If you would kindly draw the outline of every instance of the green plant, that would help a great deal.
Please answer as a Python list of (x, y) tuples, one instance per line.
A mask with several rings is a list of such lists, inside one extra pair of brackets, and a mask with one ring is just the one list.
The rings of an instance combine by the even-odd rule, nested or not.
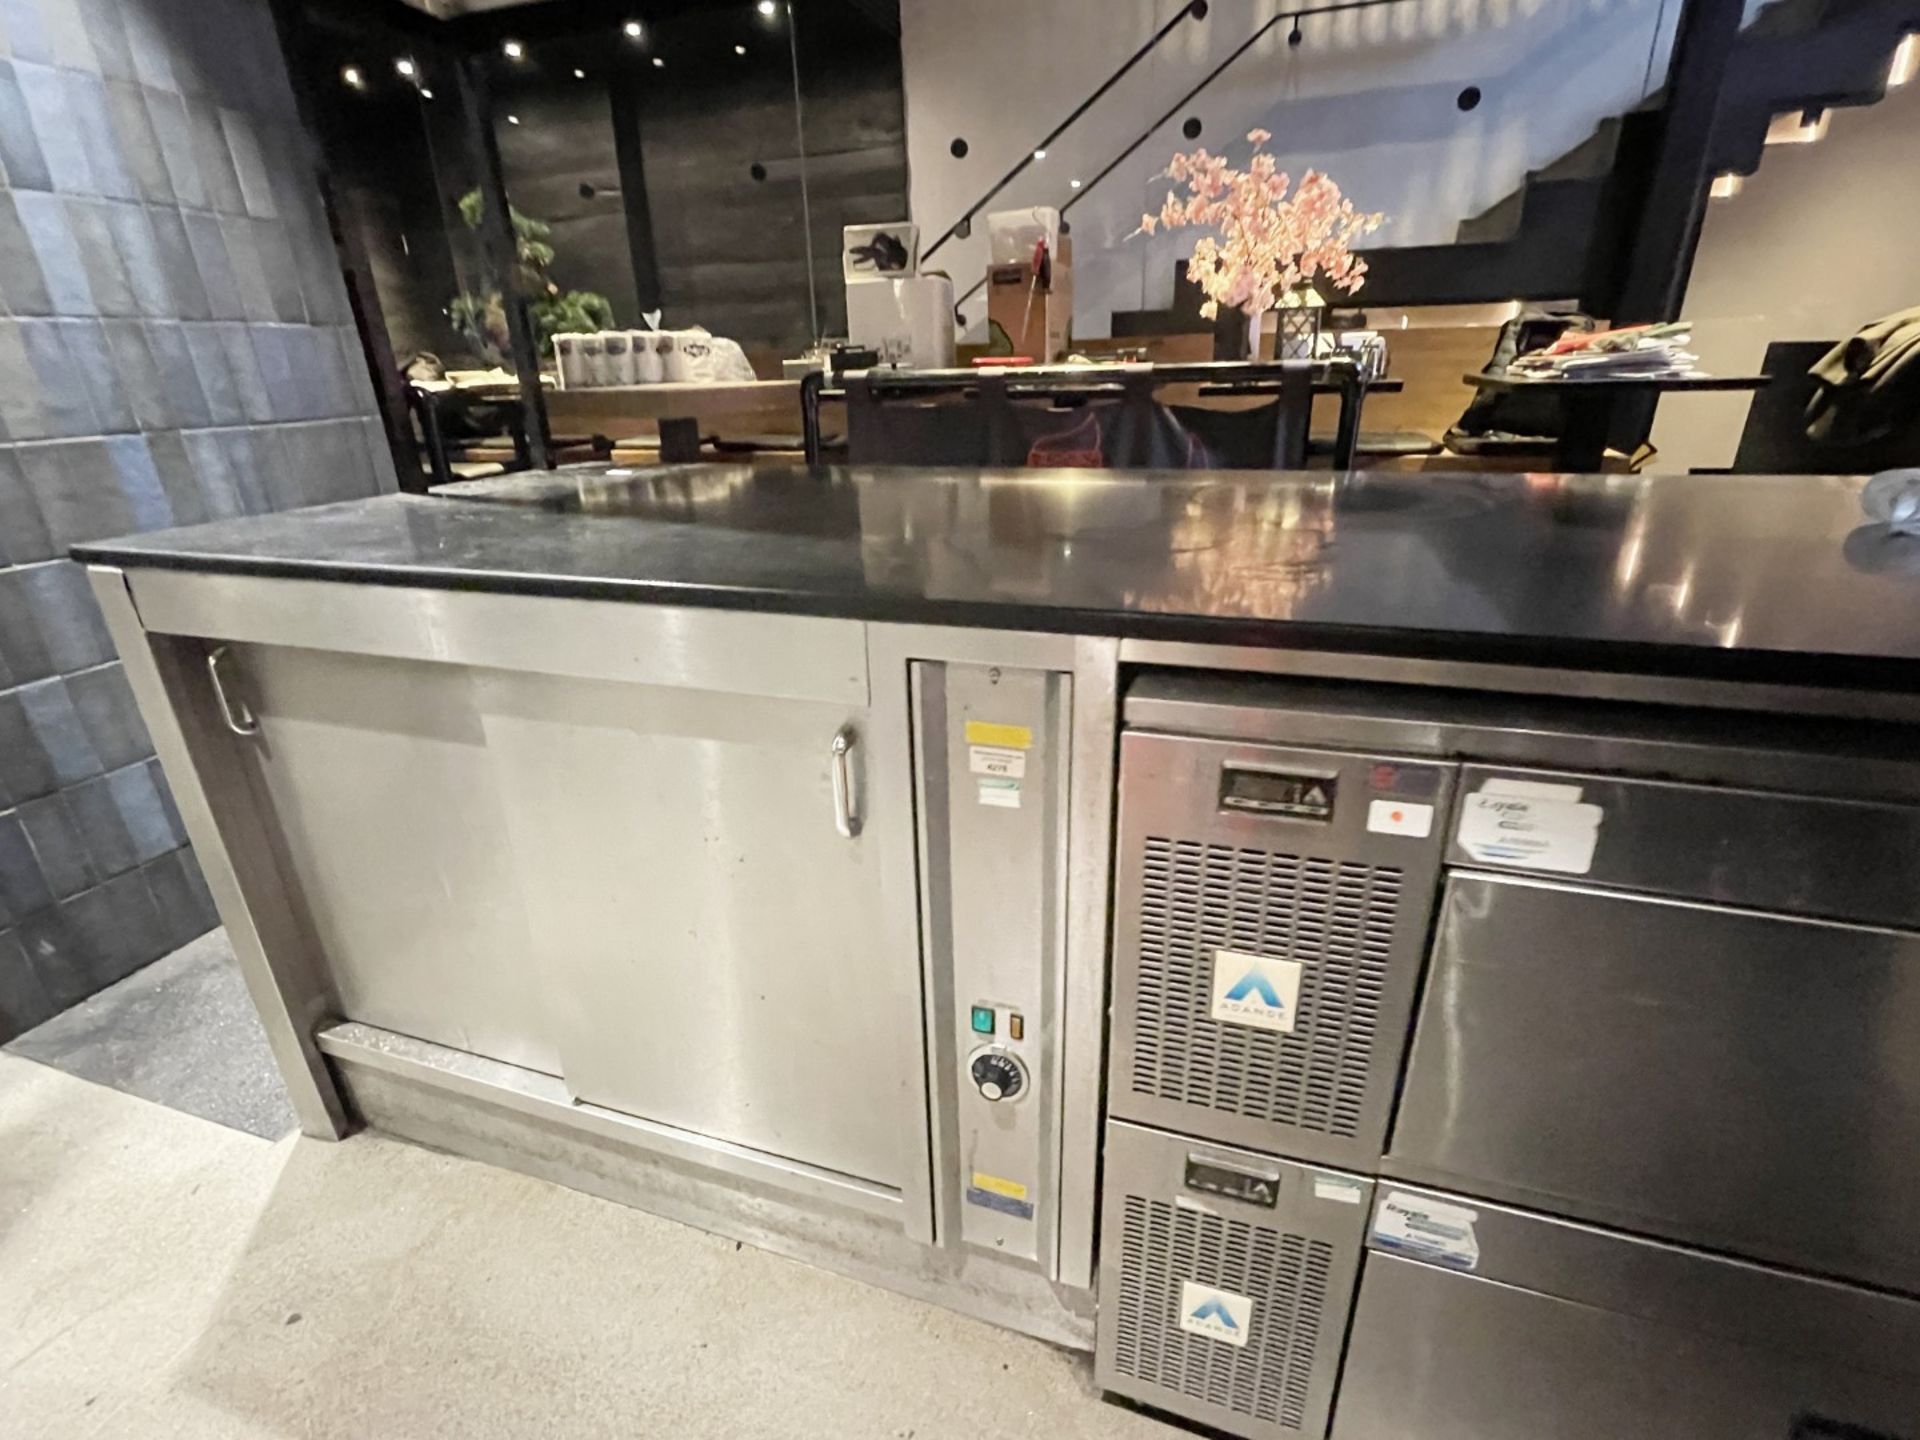
[[(514, 288), (526, 302), (538, 355), (547, 356), (553, 334), (608, 329), (615, 325), (614, 311), (606, 297), (590, 290), (561, 290), (548, 273), (556, 254), (550, 242), (551, 226), (546, 222), (526, 215), (509, 205), (509, 216), (515, 239)], [(505, 306), (499, 289), (480, 293), (461, 291), (448, 304), (448, 315), (456, 329), (492, 363), (502, 363), (510, 348)], [(461, 196), (456, 207), (468, 231), (478, 231), (483, 217), (483, 200), (478, 187)]]

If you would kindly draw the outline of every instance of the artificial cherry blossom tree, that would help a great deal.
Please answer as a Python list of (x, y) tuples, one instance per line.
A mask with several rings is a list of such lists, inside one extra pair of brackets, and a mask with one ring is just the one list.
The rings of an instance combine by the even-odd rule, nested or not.
[(1138, 233), (1153, 234), (1159, 227), (1209, 226), (1219, 233), (1197, 239), (1186, 273), (1207, 297), (1200, 314), (1212, 320), (1222, 304), (1245, 312), (1257, 331), (1261, 316), (1294, 288), (1321, 280), (1349, 294), (1361, 286), (1368, 267), (1350, 251), (1352, 242), (1380, 226), (1383, 214), (1359, 212), (1330, 177), (1310, 169), (1290, 196), (1291, 179), (1262, 148), (1272, 136), (1259, 128), (1247, 135), (1255, 150), (1245, 171), (1230, 168), (1225, 157), (1213, 155), (1203, 148), (1173, 156), (1165, 175), (1186, 187), (1186, 198), (1170, 190), (1158, 215), (1143, 215)]

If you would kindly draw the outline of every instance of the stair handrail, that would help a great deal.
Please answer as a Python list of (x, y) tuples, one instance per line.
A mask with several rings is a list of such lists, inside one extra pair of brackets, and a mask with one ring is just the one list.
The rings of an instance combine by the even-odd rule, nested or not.
[[(1064, 216), (1227, 69), (1284, 20), (1292, 22), (1296, 30), (1302, 17), (1368, 9), (1413, 2), (1409, 0), (1337, 0), (1333, 3), (1303, 6), (1277, 12), (1153, 121), (1127, 147), (1061, 204), (1060, 212)], [(1105, 90), (1195, 8), (1190, 4), (1065, 121), (1036, 149), (1043, 149), (1079, 117)], [(999, 185), (966, 213), (962, 221), (969, 221), (983, 203), (1024, 170), (1033, 158), (1031, 151)], [(985, 274), (954, 301), (956, 309), (976, 294), (988, 283)], [(923, 259), (958, 231), (958, 222), (923, 253)], [(1200, 3), (1195, 19), (1205, 15), (1205, 4)]]
[(959, 219), (922, 251), (922, 260), (929, 258), (949, 240), (959, 235), (963, 226), (970, 227), (972, 221), (989, 202), (1036, 161), (1036, 153), (1043, 152), (1185, 21), (1204, 19), (1209, 9), (1209, 0), (1189, 0), (1146, 42), (1043, 138), (1024, 152), (1021, 159), (997, 182), (965, 210)]

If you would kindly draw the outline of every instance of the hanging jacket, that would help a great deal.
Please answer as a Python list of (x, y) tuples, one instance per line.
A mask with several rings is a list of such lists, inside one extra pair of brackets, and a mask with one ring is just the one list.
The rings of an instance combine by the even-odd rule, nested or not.
[(1810, 441), (1831, 445), (1856, 445), (1884, 438), (1912, 427), (1920, 417), (1920, 306), (1877, 319), (1829, 352), (1808, 371), (1816, 386), (1805, 413), (1805, 430)]

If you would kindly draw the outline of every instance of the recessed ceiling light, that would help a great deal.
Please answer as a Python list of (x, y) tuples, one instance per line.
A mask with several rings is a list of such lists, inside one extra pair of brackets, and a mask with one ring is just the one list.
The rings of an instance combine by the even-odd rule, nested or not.
[(638, 40), (643, 36), (643, 26), (639, 20), (628, 20), (623, 27), (624, 33), (628, 38)]
[(353, 88), (362, 89), (365, 85), (364, 75), (357, 66), (349, 65), (342, 68), (341, 76), (344, 83)]
[(416, 67), (413, 59), (403, 57), (395, 61), (395, 69), (398, 74), (404, 77), (411, 78), (416, 75)]
[(733, 48), (734, 52), (737, 56), (745, 56), (747, 52), (746, 46), (737, 43)]
[(430, 100), (434, 98), (434, 93), (430, 88), (422, 87), (419, 93), (423, 99)]
[(757, 7), (758, 11), (762, 16), (772, 18), (776, 13), (777, 8), (775, 0), (759, 0)]
[(586, 73), (584, 69), (576, 68), (572, 71), (574, 78), (581, 80), (586, 79)]
[(1070, 188), (1077, 190), (1082, 187), (1082, 181), (1077, 178), (1070, 179)]
[(1047, 155), (1045, 148), (1038, 148), (1033, 151), (1033, 159), (1037, 161), (1043, 161)]
[(502, 50), (508, 59), (518, 60), (524, 57), (524, 45), (517, 40), (509, 39), (503, 43)]
[(657, 68), (664, 68), (665, 62), (663, 58), (657, 56), (652, 59), (653, 66)]
[(517, 126), (521, 123), (518, 116), (514, 114), (509, 114), (505, 117), (509, 125)]
[(1890, 87), (1900, 87), (1911, 81), (1920, 69), (1920, 35), (1908, 34), (1901, 41), (1894, 53), (1886, 83)]

